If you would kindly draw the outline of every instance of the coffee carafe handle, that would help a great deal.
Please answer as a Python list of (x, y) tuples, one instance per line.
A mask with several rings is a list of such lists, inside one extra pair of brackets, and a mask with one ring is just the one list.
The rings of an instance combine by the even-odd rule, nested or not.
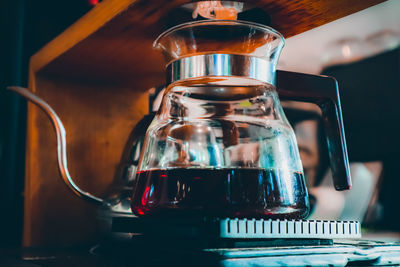
[(278, 70), (276, 77), (276, 88), (279, 95), (280, 99), (293, 100), (304, 102), (316, 103), (321, 108), (326, 135), (334, 185), (336, 190), (345, 190), (350, 189), (352, 185), (351, 180), (343, 123), (338, 86), (337, 82), (333, 77), (305, 74)]
[(53, 109), (51, 108), (49, 104), (25, 88), (16, 86), (8, 86), (7, 89), (17, 93), (22, 96), (26, 98), (39, 107), (44, 111), (51, 121), (53, 125), (56, 132), (57, 138), (57, 156), (59, 171), (62, 178), (66, 185), (78, 196), (84, 199), (94, 203), (104, 205), (109, 205), (106, 201), (89, 193), (84, 191), (77, 186), (71, 177), (67, 165), (67, 159), (66, 136), (66, 132), (64, 127), (60, 119)]

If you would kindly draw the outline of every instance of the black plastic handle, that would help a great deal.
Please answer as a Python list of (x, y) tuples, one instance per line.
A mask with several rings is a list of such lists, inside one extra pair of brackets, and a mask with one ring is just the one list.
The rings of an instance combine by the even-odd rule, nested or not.
[(343, 124), (338, 85), (336, 79), (332, 77), (306, 74), (278, 70), (276, 78), (276, 88), (279, 95), (280, 99), (314, 103), (318, 105), (321, 109), (325, 128), (329, 154), (330, 164), (332, 171), (334, 185), (336, 190), (345, 190), (350, 189), (352, 185), (351, 180), (347, 150)]

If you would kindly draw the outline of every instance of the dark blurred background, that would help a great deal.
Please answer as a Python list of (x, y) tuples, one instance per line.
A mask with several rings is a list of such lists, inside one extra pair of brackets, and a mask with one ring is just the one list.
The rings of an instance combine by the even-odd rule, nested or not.
[(14, 94), (5, 91), (6, 85), (14, 85), (27, 86), (28, 70), (28, 64), (30, 56), (88, 11), (96, 1), (84, 0), (56, 1), (46, 0), (2, 0), (0, 11), (0, 36), (2, 36), (0, 55), (0, 204), (0, 245), (20, 245), (21, 239), (23, 219), (23, 201), (25, 152), (26, 110), (26, 101)]
[(350, 161), (357, 162), (381, 161), (383, 165), (383, 172), (378, 183), (379, 196), (377, 204), (381, 205), (381, 214), (376, 214), (375, 227), (391, 230), (400, 231), (400, 201), (398, 197), (400, 192), (400, 101), (400, 48), (395, 48), (357, 61), (345, 64), (339, 64), (325, 68), (321, 74), (332, 76), (338, 80), (342, 102), (344, 123)]

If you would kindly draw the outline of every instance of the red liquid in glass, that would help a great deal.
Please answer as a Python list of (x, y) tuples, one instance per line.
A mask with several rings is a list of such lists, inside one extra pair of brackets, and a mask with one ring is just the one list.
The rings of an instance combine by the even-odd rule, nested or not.
[(134, 213), (140, 216), (165, 217), (190, 217), (203, 216), (222, 217), (300, 219), (308, 215), (309, 208), (308, 197), (304, 182), (303, 174), (299, 172), (292, 172), (288, 174), (281, 171), (264, 169), (241, 168), (233, 169), (209, 169), (187, 168), (177, 168), (164, 170), (159, 169), (143, 171), (138, 173), (131, 206)]

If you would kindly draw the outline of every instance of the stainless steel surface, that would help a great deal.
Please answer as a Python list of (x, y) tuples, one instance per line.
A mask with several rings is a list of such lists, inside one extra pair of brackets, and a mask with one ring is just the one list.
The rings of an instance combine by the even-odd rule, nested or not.
[(167, 83), (170, 84), (179, 81), (189, 79), (209, 77), (225, 77), (229, 78), (236, 77), (249, 78), (264, 82), (271, 84), (275, 84), (275, 63), (261, 58), (250, 56), (230, 54), (208, 54), (204, 55), (191, 56), (179, 59), (172, 62), (167, 66)]
[(42, 99), (32, 93), (28, 89), (21, 87), (15, 86), (6, 87), (7, 89), (17, 93), (26, 98), (39, 107), (46, 113), (50, 119), (53, 125), (56, 132), (57, 138), (57, 155), (58, 163), (60, 174), (63, 180), (68, 187), (78, 196), (86, 200), (93, 202), (97, 204), (106, 205), (110, 205), (106, 201), (89, 193), (89, 192), (84, 191), (77, 186), (73, 180), (68, 170), (67, 163), (66, 131), (60, 119), (53, 109)]
[(221, 256), (220, 266), (277, 266), (348, 266), (349, 263), (353, 266), (399, 266), (400, 262), (400, 248), (399, 243), (390, 243), (363, 241), (364, 240), (354, 241), (345, 240), (341, 242), (336, 242), (330, 246), (308, 246), (286, 247), (278, 248), (274, 247), (227, 249), (210, 249), (205, 251), (215, 253)]

